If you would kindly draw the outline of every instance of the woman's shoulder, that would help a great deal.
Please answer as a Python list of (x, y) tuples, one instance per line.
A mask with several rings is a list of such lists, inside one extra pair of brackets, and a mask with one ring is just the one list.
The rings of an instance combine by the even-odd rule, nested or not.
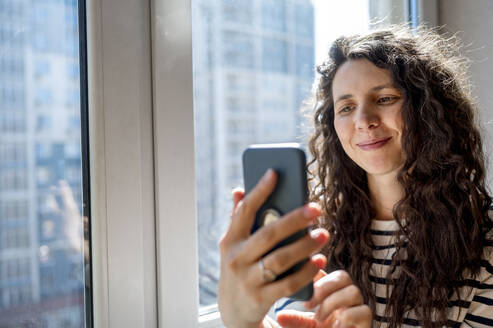
[[(479, 275), (466, 280), (466, 286), (472, 287), (473, 293), (470, 293), (466, 299), (469, 304), (467, 312), (463, 320), (467, 324), (471, 326), (489, 326), (493, 325), (493, 313), (490, 308), (493, 304), (493, 228), (486, 232), (485, 239), (486, 240), (481, 261), (481, 265)], [(491, 209), (488, 214), (493, 221), (493, 212)]]

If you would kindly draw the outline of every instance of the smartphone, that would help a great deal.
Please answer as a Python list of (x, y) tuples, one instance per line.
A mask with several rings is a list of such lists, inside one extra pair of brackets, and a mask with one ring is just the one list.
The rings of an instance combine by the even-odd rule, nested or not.
[[(283, 143), (281, 144), (265, 144), (251, 145), (244, 151), (242, 156), (245, 193), (248, 194), (255, 186), (269, 168), (275, 170), (278, 176), (276, 187), (265, 203), (261, 206), (256, 215), (255, 221), (252, 227), (252, 233), (264, 226), (276, 221), (289, 212), (308, 203), (308, 193), (306, 167), (306, 154), (298, 143)], [(303, 237), (308, 233), (310, 228), (305, 228), (290, 236), (276, 245), (269, 253), (278, 248), (289, 244)], [(311, 298), (313, 294), (313, 284), (311, 283), (289, 297), (296, 300), (307, 300)], [(281, 279), (293, 273), (301, 268), (308, 260), (307, 258), (278, 276), (277, 280)]]

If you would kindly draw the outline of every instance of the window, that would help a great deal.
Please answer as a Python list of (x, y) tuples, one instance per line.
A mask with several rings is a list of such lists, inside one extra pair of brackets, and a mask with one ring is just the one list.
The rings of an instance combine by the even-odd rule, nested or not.
[(79, 77), (79, 66), (77, 62), (68, 62), (66, 65), (66, 71), (67, 77), (68, 79), (78, 81)]
[[(228, 12), (234, 12), (233, 5), (239, 10), (244, 8), (231, 1), (223, 1), (222, 10), (212, 2), (193, 0), (192, 5), (192, 20), (194, 72), (195, 159), (198, 235), (199, 300), (203, 323), (207, 317), (217, 315), (216, 301), (219, 267), (218, 240), (224, 232), (229, 221), (232, 188), (242, 185), (241, 153), (250, 143), (297, 142), (306, 143), (307, 132), (304, 119), (299, 112), (305, 101), (311, 94), (315, 77), (315, 65), (321, 63), (327, 52), (329, 44), (340, 35), (367, 31), (370, 27), (370, 13), (369, 2), (365, 0), (338, 2), (320, 0), (308, 1), (256, 0), (241, 2), (249, 4), (249, 9), (244, 11), (245, 15), (252, 16), (253, 27), (242, 27), (240, 19), (234, 20), (224, 14), (224, 3), (228, 4)], [(212, 65), (201, 59), (217, 49), (224, 49), (223, 55)], [(379, 9), (373, 12), (372, 18), (378, 18), (384, 11)], [(213, 38), (219, 34), (222, 38)], [(211, 131), (207, 135), (202, 131)], [(203, 41), (211, 39), (215, 42)]]
[[(209, 138), (196, 138), (196, 158), (201, 160), (196, 162), (197, 181), (202, 181), (205, 174), (215, 176), (213, 184), (197, 184), (197, 214), (198, 218), (200, 302), (202, 312), (207, 311), (207, 307), (216, 303), (219, 257), (217, 250), (217, 243), (227, 224), (231, 204), (230, 192), (233, 187), (242, 185), (241, 174), (241, 153), (250, 143), (292, 141), (297, 139), (297, 127), (301, 121), (297, 110), (300, 106), (296, 102), (296, 91), (303, 86), (303, 90), (309, 90), (313, 80), (314, 45), (313, 30), (313, 6), (305, 1), (271, 1), (252, 1), (252, 14), (259, 23), (254, 30), (248, 33), (248, 43), (253, 50), (249, 54), (251, 65), (244, 65), (242, 71), (235, 71), (234, 79), (229, 75), (225, 76), (217, 73), (228, 65), (226, 56), (222, 62), (216, 62), (215, 67), (203, 67), (200, 62), (195, 62), (195, 104), (202, 104), (204, 100), (216, 105), (210, 120), (196, 121), (196, 130), (207, 129), (204, 125), (214, 122), (216, 135)], [(222, 20), (214, 5), (210, 4), (207, 12), (214, 18), (206, 20), (198, 14), (192, 20), (212, 31), (226, 31), (234, 26), (233, 22)], [(202, 83), (202, 74), (215, 76), (211, 99), (198, 98), (203, 93), (201, 88), (211, 88), (210, 84)], [(224, 47), (241, 42), (247, 36), (236, 34), (229, 34), (216, 46)], [(210, 45), (196, 41), (193, 46), (194, 58), (199, 58), (201, 53), (207, 53)], [(255, 88), (238, 87), (239, 81), (253, 81)], [(215, 159), (207, 158), (207, 149), (215, 149)], [(292, 33), (297, 30), (297, 25), (306, 26), (294, 39)], [(225, 92), (219, 87), (226, 84), (233, 92)], [(196, 107), (196, 117), (203, 114), (200, 107)], [(301, 16), (297, 13), (297, 9), (302, 9)], [(215, 194), (213, 199), (207, 194)], [(201, 3), (202, 8), (206, 5)]]
[[(81, 190), (88, 187), (81, 182), (82, 164), (87, 162), (81, 151), (82, 132), (80, 115), (66, 115), (66, 106), (74, 113), (81, 113), (80, 66), (79, 52), (64, 49), (78, 49), (79, 42), (78, 29), (78, 1), (45, 0), (41, 1), (0, 0), (0, 130), (0, 327), (44, 326), (49, 327), (92, 327), (91, 316), (92, 297), (89, 283), (90, 263), (88, 234), (84, 235), (84, 206), (88, 206), (87, 194), (83, 202)], [(70, 158), (64, 152), (65, 143), (71, 149)], [(62, 97), (69, 93), (71, 101), (64, 104)], [(66, 127), (71, 128), (68, 135)]]
[(14, 84), (4, 84), (0, 86), (0, 104), (3, 108), (8, 109), (18, 108), (24, 105), (24, 89), (21, 87)]
[(298, 76), (303, 78), (312, 79), (314, 72), (314, 50), (313, 46), (309, 46), (301, 44), (296, 46), (295, 50), (296, 62), (300, 64), (296, 66), (296, 72)]
[(39, 79), (40, 79), (48, 75), (50, 72), (51, 66), (50, 68), (50, 63), (48, 60), (44, 59), (38, 59), (34, 64), (34, 76)]
[(52, 120), (51, 116), (47, 114), (41, 114), (37, 116), (36, 123), (36, 132), (40, 133), (47, 132), (51, 130), (52, 126), (51, 124)]
[(67, 142), (64, 146), (65, 157), (69, 159), (77, 159), (79, 154), (81, 150), (80, 142), (77, 142), (73, 141), (71, 142)]
[(27, 169), (20, 167), (22, 168), (4, 168), (0, 170), (0, 189), (3, 193), (7, 193), (9, 191), (22, 191), (26, 189), (27, 185)]
[(23, 74), (24, 70), (23, 62), (17, 58), (0, 58), (0, 71), (2, 75), (3, 76), (7, 76), (14, 75)]
[[(302, 38), (313, 39), (314, 35), (314, 26), (310, 24), (306, 24), (306, 22), (310, 22), (314, 21), (314, 12), (312, 9), (312, 5), (306, 2), (297, 2), (294, 6), (294, 10), (295, 14), (294, 23), (295, 28), (294, 29), (295, 35)], [(320, 7), (320, 0), (315, 4)]]
[(285, 11), (286, 7), (285, 2), (287, 1), (279, 0), (267, 0), (261, 2), (262, 9), (261, 12), (262, 25), (266, 30), (270, 30), (278, 32), (282, 32), (286, 31), (287, 20), (285, 18), (286, 13)]
[(27, 149), (26, 148), (26, 143), (20, 142), (13, 142), (9, 143), (7, 142), (2, 143), (4, 144), (0, 144), (0, 158), (2, 158), (5, 164), (17, 164), (21, 165), (25, 164), (26, 158), (27, 160), (26, 153)]
[(234, 24), (239, 24), (250, 25), (253, 23), (252, 6), (252, 1), (236, 0), (222, 0), (222, 15), (224, 20), (230, 22)]
[(288, 45), (286, 41), (268, 38), (263, 38), (262, 43), (262, 71), (267, 73), (271, 72), (276, 73), (287, 73), (288, 69), (288, 63), (289, 59), (288, 54)]
[(35, 105), (39, 107), (47, 106), (51, 106), (53, 102), (53, 92), (51, 88), (48, 88), (44, 87), (46, 88), (41, 88), (36, 90), (35, 92), (35, 96), (34, 101)]
[(225, 30), (222, 34), (223, 46), (223, 61), (225, 65), (234, 68), (250, 68), (254, 67), (255, 62), (254, 53), (254, 46), (252, 38), (250, 34), (245, 32), (238, 32)]
[(28, 207), (29, 205), (27, 200), (23, 199), (16, 199), (12, 200), (5, 200), (0, 203), (0, 220), (18, 220), (27, 219), (29, 214), (28, 213)]
[(24, 117), (25, 117), (24, 113), (15, 112), (11, 111), (3, 111), (0, 117), (0, 134), (15, 133), (22, 133), (25, 131), (26, 123)]
[[(4, 250), (19, 249), (24, 249), (30, 247), (30, 243), (29, 232), (27, 227), (15, 228), (8, 228), (4, 227), (1, 232), (0, 236), (2, 237), (0, 241), (0, 249)], [(20, 275), (17, 269), (15, 272), (16, 276)]]
[(39, 162), (49, 159), (52, 155), (53, 151), (53, 145), (50, 143), (37, 143), (35, 146), (36, 160)]

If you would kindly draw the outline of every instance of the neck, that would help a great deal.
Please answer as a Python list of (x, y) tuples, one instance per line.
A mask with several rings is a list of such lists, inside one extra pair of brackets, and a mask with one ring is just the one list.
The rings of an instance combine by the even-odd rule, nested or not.
[(395, 204), (403, 197), (404, 193), (403, 187), (399, 183), (397, 180), (397, 171), (381, 175), (375, 175), (367, 174), (368, 183), (370, 195), (370, 198), (376, 211), (375, 219), (382, 220), (392, 220), (393, 216), (392, 212)]

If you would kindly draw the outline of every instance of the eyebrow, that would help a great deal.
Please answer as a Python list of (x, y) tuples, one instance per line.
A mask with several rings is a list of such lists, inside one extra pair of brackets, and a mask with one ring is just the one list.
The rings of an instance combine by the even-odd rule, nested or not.
[[(376, 86), (370, 89), (370, 91), (376, 91), (387, 88), (396, 88), (394, 84), (395, 83), (390, 82), (385, 84)], [(344, 94), (337, 98), (337, 100), (333, 103), (336, 104), (340, 101), (343, 100), (351, 98), (354, 95), (350, 94)]]

